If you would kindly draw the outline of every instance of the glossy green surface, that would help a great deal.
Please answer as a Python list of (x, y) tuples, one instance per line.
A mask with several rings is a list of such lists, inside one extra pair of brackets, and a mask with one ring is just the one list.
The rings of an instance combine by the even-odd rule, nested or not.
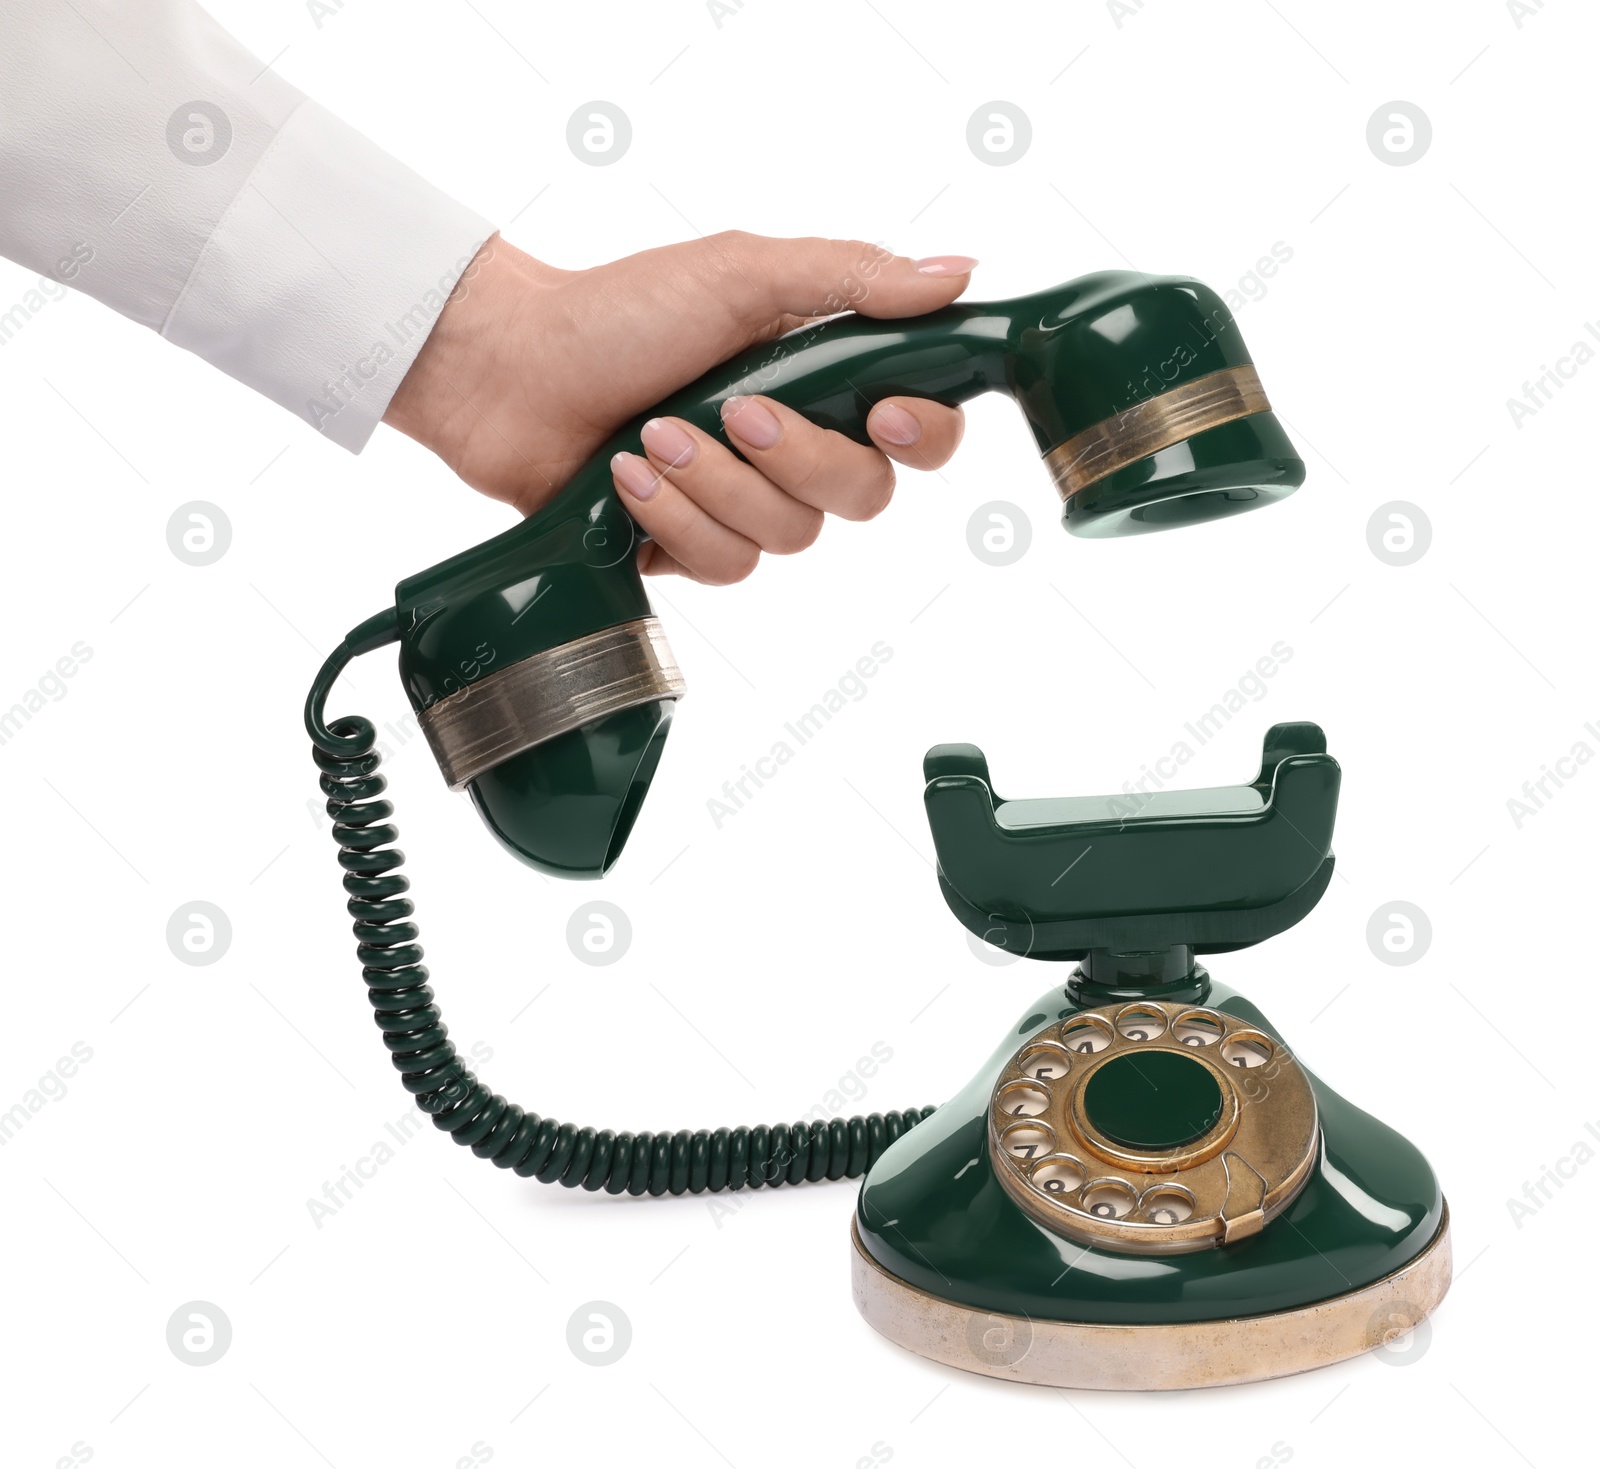
[[(1257, 1235), (1233, 1245), (1169, 1257), (1121, 1255), (1076, 1244), (1036, 1223), (1006, 1195), (989, 1162), (985, 1113), (995, 1079), (1021, 1041), (1079, 1009), (1057, 988), (1034, 1005), (965, 1089), (887, 1151), (868, 1173), (859, 1198), (856, 1219), (863, 1246), (886, 1270), (935, 1296), (973, 1307), (1043, 1319), (1122, 1324), (1199, 1321), (1285, 1310), (1325, 1300), (1375, 1282), (1415, 1258), (1432, 1240), (1442, 1219), (1443, 1197), (1428, 1162), (1409, 1141), (1344, 1099), (1308, 1071), (1321, 1116), (1323, 1142), (1314, 1174), (1290, 1207)], [(1224, 986), (1212, 986), (1206, 1003), (1283, 1039), (1253, 1005)]]
[(1221, 1116), (1223, 1099), (1220, 1085), (1208, 1068), (1184, 1055), (1159, 1051), (1141, 1056), (1123, 1054), (1099, 1066), (1085, 1086), (1083, 1100), (1088, 1119), (1103, 1135), (1126, 1147), (1149, 1150), (1180, 1147), (1206, 1134)]
[(671, 722), (673, 701), (665, 700), (626, 709), (504, 761), (468, 786), (473, 800), (489, 829), (509, 852), (545, 872), (569, 878), (596, 878), (608, 871), (626, 842), (660, 757)]
[(1249, 785), (1211, 791), (1077, 798), (1067, 801), (1007, 801), (995, 793), (984, 755), (974, 745), (938, 745), (924, 759), (925, 805), (937, 852), (941, 888), (952, 911), (972, 931), (1010, 952), (1046, 958), (1078, 958), (1092, 950), (1157, 950), (1184, 944), (1203, 954), (1246, 946), (1290, 926), (1314, 905), (1332, 875), (1331, 841), (1341, 774), (1317, 725), (1296, 723), (1274, 726), (1265, 737), (1261, 770)]
[[(956, 305), (922, 317), (884, 322), (856, 315), (830, 320), (753, 348), (641, 414), (609, 439), (550, 502), (518, 526), (402, 581), (395, 591), (401, 674), (414, 709), (420, 710), (508, 664), (651, 611), (634, 563), (643, 536), (616, 499), (609, 464), (619, 450), (639, 451), (641, 426), (650, 416), (680, 416), (725, 441), (718, 408), (730, 395), (764, 393), (863, 443), (868, 410), (883, 397), (913, 394), (953, 405), (992, 390), (1015, 398), (1042, 453), (1091, 425), (1182, 383), (1250, 360), (1233, 318), (1217, 294), (1195, 280), (1111, 270), (1008, 301)], [(1141, 480), (1139, 464), (1120, 472), (1095, 505), (1082, 500), (1069, 515), (1067, 528), (1081, 534), (1115, 534), (1210, 518), (1265, 501), (1267, 480), (1283, 493), (1301, 480), (1304, 470), (1266, 414), (1255, 430), (1211, 441), (1207, 434), (1154, 456), (1158, 467)], [(478, 782), (473, 798), (503, 843), (537, 867), (579, 875), (579, 852), (615, 856), (612, 829), (551, 834), (557, 861), (541, 851), (549, 822), (588, 823), (596, 812), (628, 803), (639, 773), (603, 757), (589, 762), (535, 752), (516, 757), (520, 770), (498, 782)], [(575, 802), (522, 809), (523, 792), (549, 791), (568, 778), (578, 780)], [(1241, 468), (1231, 477), (1224, 456), (1239, 452)], [(1183, 508), (1158, 508), (1195, 491)], [(535, 768), (547, 758), (561, 768), (541, 773)], [(870, 292), (871, 264), (861, 272)]]

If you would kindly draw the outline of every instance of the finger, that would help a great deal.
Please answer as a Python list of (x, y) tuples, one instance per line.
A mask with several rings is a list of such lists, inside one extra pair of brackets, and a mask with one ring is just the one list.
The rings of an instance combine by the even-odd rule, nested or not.
[(657, 542), (649, 541), (641, 548), (638, 566), (641, 576), (659, 576), (674, 575), (689, 580), (706, 584), (703, 578), (696, 575), (661, 548)]
[(792, 554), (811, 546), (822, 528), (822, 512), (786, 494), (760, 471), (709, 436), (683, 420), (659, 418), (646, 422), (640, 437), (652, 466), (715, 520), (773, 554)]
[(944, 255), (916, 259), (895, 255), (882, 246), (862, 241), (818, 238), (780, 239), (729, 231), (679, 248), (701, 252), (700, 268), (713, 274), (718, 292), (750, 323), (767, 323), (784, 316), (807, 318), (854, 310), (873, 317), (889, 318), (921, 314), (951, 303), (965, 288), (978, 261), (968, 256)]
[(611, 460), (612, 477), (623, 506), (636, 521), (689, 576), (713, 585), (724, 585), (747, 577), (759, 561), (760, 549), (754, 542), (716, 521), (641, 456), (628, 453), (618, 453)]
[(803, 504), (852, 520), (869, 520), (888, 506), (895, 484), (893, 465), (880, 451), (824, 429), (772, 399), (763, 397), (732, 397), (722, 403), (722, 420), (733, 444), (769, 480)]
[(691, 580), (696, 579), (656, 542), (652, 540), (647, 542), (640, 548), (637, 563), (640, 574), (646, 576), (678, 575)]
[(950, 407), (927, 400), (897, 397), (880, 400), (868, 414), (866, 428), (874, 443), (892, 459), (915, 468), (927, 470), (939, 468), (951, 458), (964, 435), (964, 415), (960, 407)]

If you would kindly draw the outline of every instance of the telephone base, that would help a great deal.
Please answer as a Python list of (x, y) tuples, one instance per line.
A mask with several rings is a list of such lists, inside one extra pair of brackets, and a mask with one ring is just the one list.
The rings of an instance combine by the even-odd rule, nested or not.
[[(1054, 1386), (1151, 1389), (1216, 1385), (1287, 1375), (1359, 1354), (1410, 1330), (1438, 1305), (1451, 1281), (1448, 1211), (1437, 1178), (1415, 1145), (1338, 1094), (1294, 1057), (1281, 1036), (1249, 1001), (1198, 971), (1202, 992), (1191, 1000), (1095, 1008), (1056, 987), (1037, 1000), (965, 1089), (885, 1151), (864, 1178), (854, 1219), (854, 1287), (858, 1310), (880, 1334), (927, 1357), (987, 1375)], [(1164, 1099), (1179, 1097), (1153, 1063), (1183, 1069), (1181, 1056), (1240, 1055), (1242, 1044), (1284, 1054), (1281, 1069), (1210, 1072), (1266, 1080), (1217, 1112), (1216, 1087), (1190, 1141), (1165, 1136), (1176, 1108), (1122, 1114), (1102, 1106), (1097, 1079), (1130, 1062), (1148, 1086), (1162, 1078)], [(1202, 1175), (1237, 1160), (1244, 1166), (1228, 1177), (1256, 1179), (1255, 1213), (1241, 1212)], [(1209, 1013), (1214, 1040), (1192, 1046), (1182, 1038)], [(1133, 1011), (1148, 1014), (1155, 1036), (1128, 1023)]]
[(1166, 1324), (1113, 1325), (1040, 1319), (975, 1309), (927, 1293), (889, 1273), (868, 1254), (852, 1221), (852, 1291), (858, 1311), (876, 1331), (904, 1348), (946, 1365), (1009, 1381), (1062, 1388), (1109, 1390), (1180, 1390), (1245, 1383), (1292, 1375), (1360, 1355), (1415, 1327), (1443, 1299), (1451, 1280), (1451, 1246), (1447, 1208), (1435, 1237), (1414, 1261), (1376, 1283), (1310, 1306), (1258, 1316)]

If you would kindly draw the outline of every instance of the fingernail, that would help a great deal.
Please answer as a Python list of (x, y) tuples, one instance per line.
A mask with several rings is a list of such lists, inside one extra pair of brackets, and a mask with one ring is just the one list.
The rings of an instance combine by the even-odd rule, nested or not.
[(640, 501), (649, 500), (658, 492), (660, 479), (648, 461), (640, 456), (626, 452), (619, 452), (612, 457), (610, 463), (614, 476), (628, 493)]
[(682, 468), (692, 462), (696, 453), (696, 443), (680, 426), (666, 419), (654, 418), (645, 423), (641, 431), (642, 444), (650, 455), (674, 468)]
[(869, 428), (873, 436), (896, 446), (909, 446), (916, 443), (920, 437), (921, 427), (917, 419), (908, 411), (896, 404), (884, 402), (877, 405), (869, 415)]
[(957, 255), (946, 255), (923, 258), (914, 262), (915, 269), (920, 273), (935, 276), (954, 276), (970, 273), (979, 262), (976, 258)]
[(781, 435), (781, 425), (773, 413), (757, 400), (745, 397), (729, 397), (722, 406), (722, 416), (725, 427), (738, 438), (756, 449), (767, 449), (773, 447)]

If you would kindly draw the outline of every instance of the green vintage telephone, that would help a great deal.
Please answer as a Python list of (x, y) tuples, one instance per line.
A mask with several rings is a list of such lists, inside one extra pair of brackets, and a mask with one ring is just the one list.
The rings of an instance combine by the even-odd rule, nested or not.
[(954, 403), (996, 389), (1019, 402), (1063, 500), (1065, 528), (1082, 536), (1125, 535), (1215, 519), (1286, 497), (1305, 477), (1223, 302), (1196, 280), (1107, 271), (1008, 302), (957, 305), (909, 322), (841, 318), (803, 329), (727, 363), (624, 427), (546, 507), (506, 533), (399, 583), (394, 606), (356, 626), (318, 672), (305, 708), (372, 1006), (402, 1083), (455, 1141), (524, 1177), (640, 1196), (866, 1176), (855, 1222), (857, 1304), (879, 1331), (923, 1353), (979, 1372), (1059, 1385), (1168, 1387), (1270, 1376), (1361, 1352), (1431, 1309), (1449, 1281), (1444, 1201), (1420, 1154), (1308, 1076), (1249, 1004), (1212, 984), (1193, 956), (1252, 944), (1302, 918), (1327, 886), (1337, 771), (1313, 725), (1276, 727), (1258, 781), (1235, 790), (1159, 796), (1131, 817), (1089, 800), (998, 802), (976, 749), (942, 746), (928, 756), (928, 804), (946, 900), (967, 927), (1032, 958), (1082, 960), (1064, 989), (1051, 990), (969, 1088), (943, 1107), (772, 1127), (617, 1134), (526, 1113), (477, 1080), (450, 1043), (429, 983), (370, 720), (325, 716), (331, 686), (353, 657), (398, 641), (402, 681), (449, 785), (467, 791), (498, 841), (532, 867), (570, 877), (599, 877), (616, 861), (645, 798), (683, 683), (635, 570), (640, 532), (615, 499), (608, 462), (658, 413), (720, 433), (719, 404), (733, 394), (763, 392), (860, 441), (873, 403), (903, 393)]

